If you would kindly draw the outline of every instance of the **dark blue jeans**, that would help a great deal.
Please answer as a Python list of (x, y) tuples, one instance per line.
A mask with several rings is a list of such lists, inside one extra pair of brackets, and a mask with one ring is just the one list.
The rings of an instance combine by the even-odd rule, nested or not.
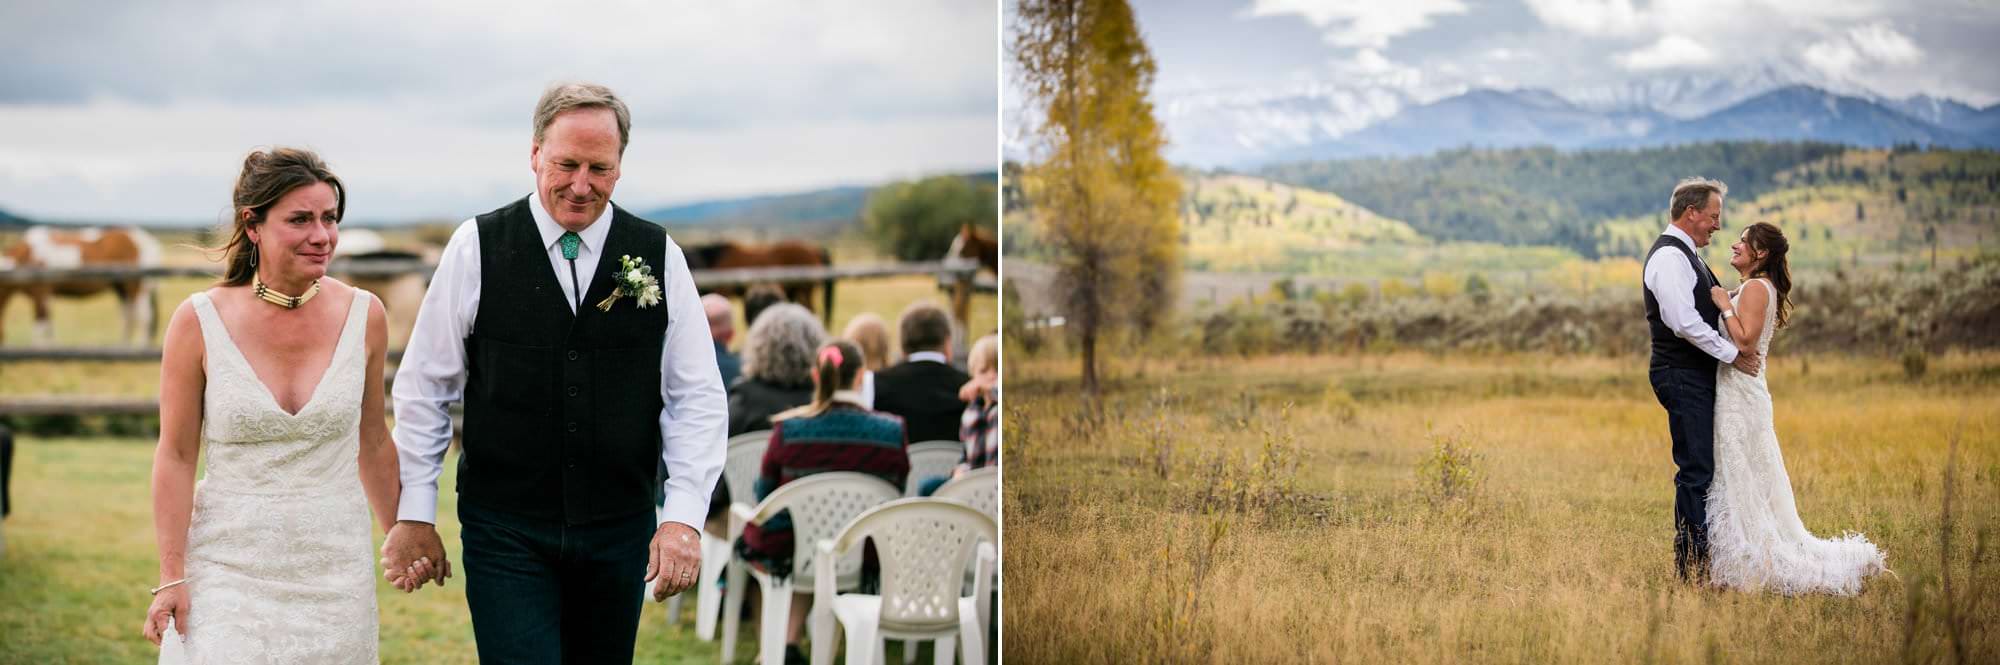
[(1714, 457), (1714, 408), (1716, 387), (1715, 368), (1706, 369), (1652, 368), (1649, 377), (1657, 399), (1667, 412), (1672, 444), (1672, 455), (1678, 470), (1674, 478), (1675, 494), (1675, 568), (1682, 580), (1697, 579), (1706, 575), (1708, 556), (1705, 504), (1713, 473)]
[(466, 591), (480, 662), (488, 664), (631, 663), (643, 600), (646, 560), (656, 518), (651, 512), (574, 526), (459, 503)]

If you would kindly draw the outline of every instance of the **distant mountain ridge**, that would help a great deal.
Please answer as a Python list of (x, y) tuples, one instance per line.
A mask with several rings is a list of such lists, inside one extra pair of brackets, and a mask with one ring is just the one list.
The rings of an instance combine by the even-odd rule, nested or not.
[(1882, 102), (1840, 94), (1805, 85), (1791, 85), (1761, 93), (1730, 106), (1694, 118), (1678, 119), (1653, 110), (1633, 109), (1604, 111), (1587, 109), (1544, 90), (1502, 91), (1481, 89), (1408, 109), (1354, 133), (1266, 156), (1261, 164), (1377, 156), (1396, 157), (1416, 156), (1458, 147), (1497, 148), (1549, 146), (1561, 149), (1650, 147), (1720, 141), (1806, 141), (1878, 148), (1907, 144), (1954, 148), (2000, 148), (2000, 105), (1979, 109), (1914, 100), (1899, 105), (1960, 127), (1956, 130), (1914, 116)]
[(23, 227), (32, 225), (36, 222), (12, 214), (4, 209), (0, 209), (0, 228), (11, 227)]
[[(869, 196), (880, 186), (842, 186), (794, 193), (715, 199), (638, 211), (639, 216), (659, 224), (674, 226), (719, 225), (780, 226), (842, 224), (859, 221)], [(986, 183), (997, 182), (998, 174), (995, 170), (961, 175), (966, 179)]]
[(1662, 145), (1721, 140), (1814, 141), (1873, 147), (1887, 147), (1905, 143), (1954, 148), (2000, 147), (2000, 142), (1948, 129), (1870, 100), (1840, 95), (1801, 84), (1774, 90), (1703, 117), (1670, 123), (1634, 140), (1601, 144), (1607, 146)]
[(1770, 67), (1727, 75), (1680, 74), (1568, 90), (1479, 88), (1421, 103), (1393, 90), (1314, 84), (1281, 91), (1211, 91), (1163, 94), (1159, 108), (1170, 139), (1168, 158), (1184, 165), (1249, 169), (1289, 161), (1422, 155), (1457, 147), (1499, 148), (1549, 146), (1563, 149), (1640, 147), (1722, 140), (1815, 141), (1870, 148), (1909, 144), (1957, 148), (2000, 148), (2000, 103), (1980, 108), (1959, 101), (1925, 95), (1893, 99), (1849, 83), (1821, 80), (1803, 72)]

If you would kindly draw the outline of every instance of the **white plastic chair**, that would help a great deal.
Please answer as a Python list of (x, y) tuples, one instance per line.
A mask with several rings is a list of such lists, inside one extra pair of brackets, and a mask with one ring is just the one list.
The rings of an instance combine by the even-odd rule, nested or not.
[[(722, 663), (733, 663), (744, 590), (750, 576), (756, 578), (762, 590), (759, 648), (760, 661), (766, 665), (782, 665), (790, 604), (795, 587), (810, 588), (820, 580), (845, 589), (858, 584), (863, 560), (859, 549), (816, 569), (814, 544), (835, 534), (859, 514), (899, 497), (898, 488), (876, 476), (855, 472), (826, 472), (804, 477), (780, 486), (756, 506), (732, 505), (729, 522), (729, 561), (726, 598), (723, 606)], [(791, 574), (783, 582), (763, 571), (755, 570), (734, 553), (747, 524), (762, 524), (781, 511), (789, 511), (795, 542)], [(832, 638), (816, 631), (811, 635), (815, 645)]]
[(970, 471), (945, 483), (933, 493), (932, 498), (956, 500), (970, 505), (998, 523), (999, 491), (999, 468), (995, 466), (988, 466)]
[[(836, 621), (846, 629), (848, 665), (875, 665), (883, 662), (884, 638), (935, 640), (934, 659), (940, 665), (950, 665), (955, 641), (967, 665), (983, 665), (985, 629), (976, 608), (988, 604), (991, 590), (985, 583), (996, 566), (997, 527), (992, 519), (972, 508), (954, 501), (924, 498), (905, 498), (888, 503), (861, 514), (834, 538), (819, 541), (812, 624), (815, 637), (832, 638)], [(866, 539), (873, 539), (881, 564), (881, 594), (839, 593), (833, 584), (834, 561), (859, 550)], [(812, 655), (813, 665), (832, 665), (834, 646), (831, 639), (814, 639)], [(977, 553), (978, 583), (971, 596), (961, 596), (962, 571)]]
[(919, 486), (926, 479), (950, 476), (953, 470), (964, 458), (964, 444), (958, 441), (942, 440), (934, 440), (910, 444), (907, 448), (910, 464), (910, 469), (906, 480), (903, 497), (917, 496)]
[[(716, 590), (730, 561), (729, 542), (709, 533), (703, 527), (700, 541), (701, 564), (694, 590), (698, 592), (696, 624), (696, 636), (703, 641), (713, 641), (723, 595)], [(729, 491), (731, 503), (749, 503), (745, 500), (754, 495), (752, 488), (771, 434), (771, 430), (760, 430), (729, 437), (722, 480)], [(678, 624), (685, 592), (668, 600), (666, 621), (671, 626)], [(651, 585), (647, 589), (647, 598), (651, 597)]]

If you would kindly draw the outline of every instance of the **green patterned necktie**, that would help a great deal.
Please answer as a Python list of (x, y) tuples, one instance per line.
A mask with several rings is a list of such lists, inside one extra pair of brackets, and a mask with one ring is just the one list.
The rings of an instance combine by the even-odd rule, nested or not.
[(574, 232), (565, 232), (559, 239), (559, 243), (564, 259), (573, 260), (577, 258), (580, 245), (580, 237)]

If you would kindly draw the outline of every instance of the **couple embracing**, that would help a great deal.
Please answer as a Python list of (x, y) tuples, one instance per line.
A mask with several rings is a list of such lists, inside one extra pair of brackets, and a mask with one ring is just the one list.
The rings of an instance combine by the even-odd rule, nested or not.
[(1730, 267), (1737, 271), (1741, 284), (1733, 293), (1725, 289), (1697, 252), (1721, 226), (1724, 183), (1696, 178), (1680, 182), (1670, 198), (1670, 224), (1650, 249), (1644, 268), (1644, 305), (1651, 332), (1650, 382), (1668, 416), (1675, 464), (1675, 565), (1681, 580), (1721, 587), (1795, 594), (1818, 592), (1848, 595), (1858, 593), (1865, 577), (1886, 570), (1883, 552), (1859, 534), (1824, 540), (1809, 533), (1799, 518), (1773, 423), (1772, 399), (1763, 374), (1774, 332), (1791, 320), (1789, 242), (1778, 227), (1761, 222), (1748, 226), (1731, 249)]
[[(326, 276), (347, 201), (343, 183), (312, 152), (283, 148), (251, 153), (237, 179), (223, 281), (183, 302), (169, 322), (162, 363), (161, 434), (151, 479), (161, 577), (142, 629), (168, 663), (378, 663), (377, 573), (406, 593), (453, 576), (436, 523), (438, 480), (453, 430), (448, 406), (463, 401), (463, 432), (457, 484), (466, 596), (482, 663), (631, 662), (646, 582), (656, 601), (690, 588), (700, 565), (698, 530), (722, 464), (727, 406), (703, 311), (681, 251), (663, 230), (609, 203), (630, 133), (630, 112), (613, 91), (593, 84), (550, 87), (535, 108), (530, 156), (537, 187), (525, 197), (461, 224), (445, 247), (394, 381), (396, 431), (387, 430), (383, 381), (387, 336), (382, 306), (372, 295)], [(372, 545), (370, 514), (388, 536), (378, 554)], [(206, 450), (206, 476), (195, 483), (195, 459)]]

